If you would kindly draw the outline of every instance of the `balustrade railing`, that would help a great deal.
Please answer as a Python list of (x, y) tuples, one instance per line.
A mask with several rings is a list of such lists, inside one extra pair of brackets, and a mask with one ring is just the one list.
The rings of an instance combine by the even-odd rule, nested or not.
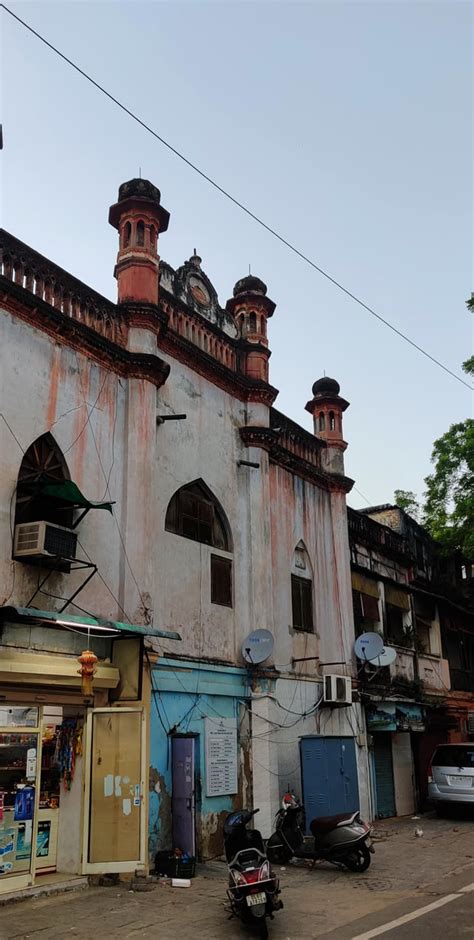
[(126, 326), (116, 306), (106, 298), (92, 290), (83, 283), (6, 232), (0, 231), (0, 274), (39, 299), (47, 303), (66, 316), (82, 323), (93, 329), (109, 340), (122, 346), (126, 344)]

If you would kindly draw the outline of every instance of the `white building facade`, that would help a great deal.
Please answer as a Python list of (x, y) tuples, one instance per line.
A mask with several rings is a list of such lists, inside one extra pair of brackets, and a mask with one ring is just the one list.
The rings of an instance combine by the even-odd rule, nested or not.
[[(56, 675), (47, 701), (66, 708), (65, 689), (72, 697), (71, 708), (141, 708), (147, 725), (144, 758), (150, 775), (136, 799), (150, 820), (137, 863), (173, 846), (206, 857), (222, 852), (222, 823), (227, 811), (244, 802), (259, 806), (263, 834), (268, 837), (281, 795), (289, 786), (301, 794), (300, 737), (338, 740), (343, 753), (353, 750), (358, 775), (347, 783), (348, 799), (368, 814), (367, 751), (359, 703), (338, 706), (323, 700), (324, 674), (356, 678), (346, 495), (352, 484), (344, 475), (342, 417), (347, 406), (334, 379), (320, 379), (306, 408), (314, 417), (313, 435), (274, 409), (277, 392), (269, 382), (268, 322), (276, 309), (262, 281), (250, 276), (239, 281), (224, 309), (196, 254), (177, 271), (159, 260), (156, 243), (170, 220), (155, 186), (141, 179), (121, 186), (109, 220), (119, 231), (118, 302), (111, 303), (11, 236), (4, 235), (2, 278), (2, 409), (0, 478), (2, 635), (0, 650), (1, 692), (13, 706), (45, 691), (38, 674), (26, 686), (11, 679), (14, 656), (58, 655)], [(17, 556), (11, 543), (18, 523), (31, 521), (18, 502), (19, 491), (25, 495), (23, 459), (38, 439), (43, 445), (36, 472), (42, 488), (34, 507), (55, 525), (58, 506), (69, 530), (84, 507), (89, 513), (77, 527), (77, 556), (97, 566), (98, 571), (74, 598), (86, 576), (59, 563), (42, 586), (38, 559)], [(85, 645), (72, 626), (84, 611), (98, 620), (123, 624), (92, 645), (98, 656), (92, 699), (85, 701), (80, 677), (72, 679), (72, 663)], [(123, 639), (133, 640), (132, 626), (147, 634), (140, 687), (110, 694), (130, 680), (132, 655), (120, 658), (108, 645), (122, 628)], [(272, 633), (270, 654), (259, 665), (243, 655), (246, 638), (260, 628)], [(85, 502), (52, 503), (43, 486), (73, 481)], [(52, 614), (55, 629), (33, 614), (34, 609)], [(47, 453), (54, 455), (58, 478), (50, 480)], [(218, 732), (222, 734), (223, 771), (220, 779)], [(91, 504), (113, 502), (110, 513)]]

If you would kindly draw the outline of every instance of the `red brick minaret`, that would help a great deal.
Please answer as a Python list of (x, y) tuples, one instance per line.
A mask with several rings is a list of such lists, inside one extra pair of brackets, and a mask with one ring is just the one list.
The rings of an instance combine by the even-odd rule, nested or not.
[(119, 232), (119, 247), (115, 272), (118, 283), (118, 303), (137, 302), (158, 304), (159, 261), (158, 250), (158, 235), (167, 230), (169, 222), (169, 212), (160, 205), (160, 190), (150, 182), (143, 179), (133, 179), (121, 185), (119, 189), (118, 202), (111, 207), (109, 213), (109, 221)]
[(314, 383), (312, 389), (313, 399), (306, 404), (306, 410), (313, 414), (314, 430), (315, 435), (325, 441), (327, 446), (322, 453), (322, 459), (324, 467), (328, 472), (344, 474), (344, 459), (343, 455), (348, 445), (343, 439), (342, 418), (343, 412), (349, 407), (349, 403), (339, 395), (340, 387), (336, 380), (328, 377), (323, 377)]
[(233, 292), (233, 297), (227, 302), (226, 309), (233, 315), (243, 342), (243, 368), (246, 375), (250, 378), (268, 382), (268, 361), (271, 354), (268, 348), (267, 327), (267, 321), (273, 314), (276, 304), (267, 297), (267, 287), (262, 280), (252, 275), (248, 275), (236, 283)]

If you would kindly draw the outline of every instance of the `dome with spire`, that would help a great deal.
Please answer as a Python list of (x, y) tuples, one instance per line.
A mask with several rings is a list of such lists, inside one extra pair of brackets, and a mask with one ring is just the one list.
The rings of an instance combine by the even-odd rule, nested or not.
[(233, 290), (233, 296), (235, 297), (241, 294), (245, 294), (249, 292), (260, 294), (266, 297), (267, 291), (267, 285), (259, 278), (250, 274), (245, 277), (237, 281)]
[(312, 393), (315, 398), (324, 397), (334, 397), (339, 395), (340, 390), (340, 386), (336, 379), (325, 376), (315, 382), (312, 387)]

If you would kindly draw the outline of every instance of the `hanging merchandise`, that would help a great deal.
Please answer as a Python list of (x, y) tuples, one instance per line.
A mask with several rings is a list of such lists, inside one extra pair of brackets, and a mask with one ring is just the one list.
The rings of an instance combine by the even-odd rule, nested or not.
[(82, 754), (82, 725), (78, 727), (77, 718), (72, 718), (68, 719), (64, 719), (58, 730), (54, 759), (54, 763), (58, 766), (63, 785), (65, 789), (70, 790), (74, 775), (75, 765), (77, 757)]
[(84, 697), (89, 697), (92, 695), (93, 687), (93, 681), (96, 670), (96, 665), (98, 661), (98, 657), (91, 650), (87, 649), (82, 652), (78, 660), (82, 668), (77, 672), (81, 677), (82, 693)]

